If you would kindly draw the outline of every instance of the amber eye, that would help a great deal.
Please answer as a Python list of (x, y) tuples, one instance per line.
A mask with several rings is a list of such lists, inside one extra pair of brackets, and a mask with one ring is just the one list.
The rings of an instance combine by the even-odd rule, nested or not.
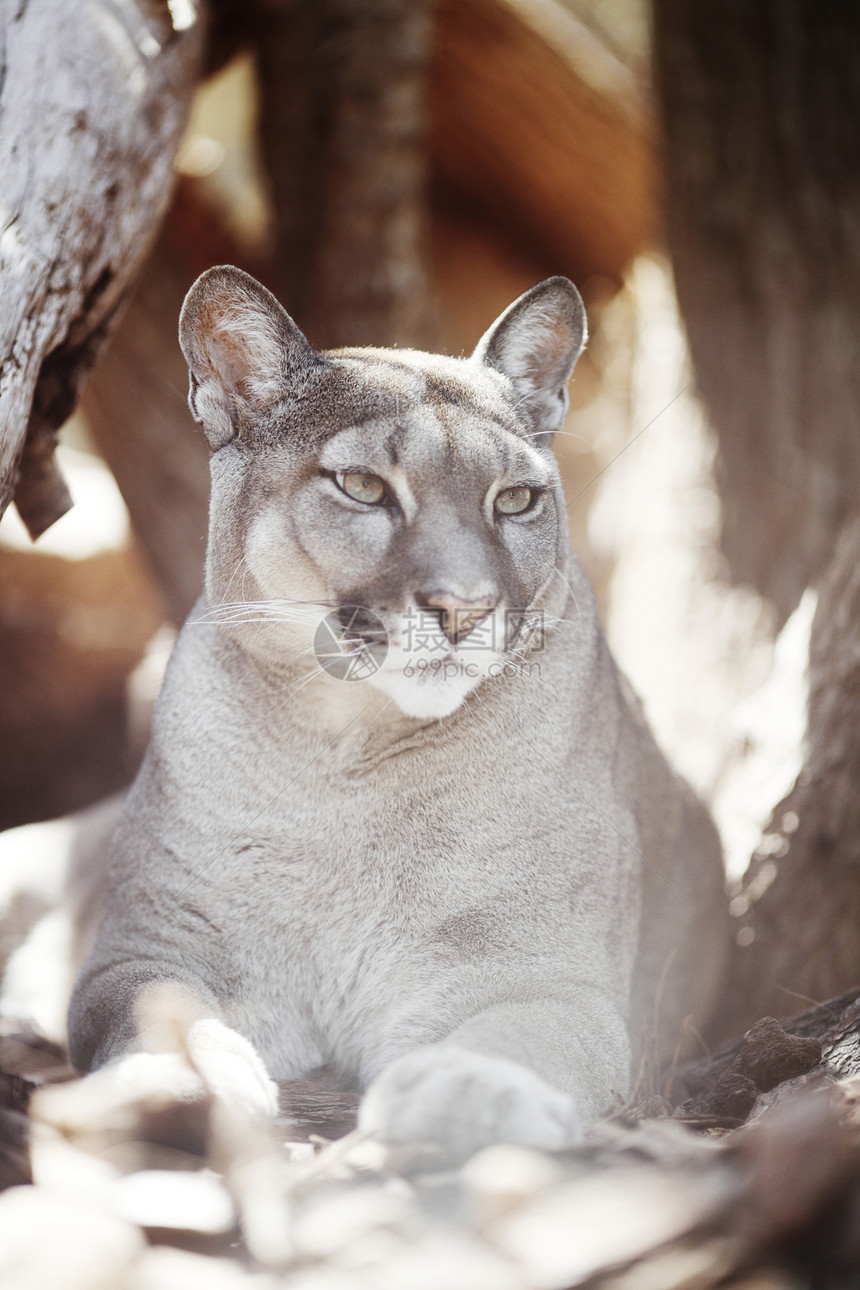
[(386, 490), (384, 482), (379, 476), (364, 472), (348, 472), (337, 476), (337, 481), (342, 490), (353, 499), (369, 505), (376, 505), (383, 501), (386, 495)]
[(497, 512), (507, 515), (519, 514), (527, 510), (533, 502), (533, 490), (526, 486), (516, 486), (504, 490), (496, 497), (494, 505)]

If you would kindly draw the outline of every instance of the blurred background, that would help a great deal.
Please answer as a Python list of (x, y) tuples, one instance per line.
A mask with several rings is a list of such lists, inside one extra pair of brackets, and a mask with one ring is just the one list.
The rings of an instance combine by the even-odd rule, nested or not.
[(186, 123), (172, 155), (173, 195), (147, 234), (146, 253), (74, 413), (61, 427), (57, 460), (75, 504), (34, 542), (12, 507), (0, 524), (0, 828), (48, 818), (86, 806), (130, 781), (147, 742), (150, 713), (173, 637), (201, 589), (208, 483), (206, 446), (185, 405), (187, 375), (176, 339), (178, 309), (195, 276), (214, 263), (237, 263), (273, 289), (316, 345), (399, 344), (463, 354), (516, 295), (551, 273), (571, 276), (586, 299), (592, 338), (572, 381), (570, 418), (555, 443), (568, 497), (572, 545), (591, 577), (614, 653), (642, 697), (662, 745), (713, 808), (726, 845), (737, 955), (725, 1026), (742, 1014), (787, 1013), (857, 982), (860, 908), (857, 772), (860, 768), (860, 541), (856, 518), (860, 464), (856, 390), (860, 368), (860, 174), (856, 122), (860, 99), (860, 10), (833, 0), (731, 0), (717, 9), (683, 0), (234, 0), (214, 1), (196, 14), (206, 42), (169, 88)]

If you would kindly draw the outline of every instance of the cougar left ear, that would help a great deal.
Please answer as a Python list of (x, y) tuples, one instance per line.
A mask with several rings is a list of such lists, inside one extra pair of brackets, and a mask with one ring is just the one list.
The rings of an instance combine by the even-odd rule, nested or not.
[(572, 282), (560, 275), (541, 282), (514, 301), (482, 337), (472, 357), (508, 376), (518, 394), (518, 408), (536, 434), (547, 436), (546, 443), (562, 424), (568, 407), (566, 384), (587, 339), (587, 321), (581, 297)]
[(275, 297), (251, 276), (232, 266), (217, 266), (200, 276), (187, 294), (180, 317), (179, 341), (190, 370), (189, 405), (196, 420), (200, 422), (214, 451), (242, 434), (252, 432), (256, 422), (289, 393), (289, 387), (301, 377), (302, 372), (323, 361)]

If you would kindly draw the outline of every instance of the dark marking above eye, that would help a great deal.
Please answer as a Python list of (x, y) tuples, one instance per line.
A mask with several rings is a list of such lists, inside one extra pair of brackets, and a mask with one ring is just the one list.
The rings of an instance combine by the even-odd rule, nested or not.
[(399, 464), (399, 460), (398, 437), (404, 433), (405, 427), (399, 425), (384, 440), (383, 447), (389, 458), (392, 466), (396, 468)]

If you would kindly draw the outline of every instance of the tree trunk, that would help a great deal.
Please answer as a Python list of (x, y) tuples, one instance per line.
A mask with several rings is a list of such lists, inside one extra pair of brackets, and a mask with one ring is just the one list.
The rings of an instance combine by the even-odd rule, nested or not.
[(860, 389), (860, 137), (855, 125), (860, 108), (860, 7), (837, 0), (731, 0), (717, 8), (688, 0), (654, 0), (655, 68), (665, 141), (667, 222), (677, 287), (700, 389), (720, 439), (720, 476), (724, 515), (723, 546), (736, 580), (754, 584), (786, 617), (825, 564), (842, 521), (856, 506), (860, 476), (860, 437), (856, 423)]
[(424, 144), (426, 83), (430, 56), (432, 0), (259, 0), (256, 42), (261, 86), (261, 140), (276, 207), (278, 270), (276, 289), (316, 345), (419, 343), (424, 333), (426, 301), (424, 246), (426, 160)]
[(173, 157), (195, 84), (202, 48), (202, 25), (190, 0), (97, 0), (83, 9), (73, 0), (4, 0), (0, 9), (0, 161), (5, 209), (0, 240), (0, 279), (3, 283), (3, 313), (0, 322), (0, 514), (13, 498), (34, 539), (67, 510), (72, 501), (52, 459), (56, 430), (69, 415), (155, 233), (171, 190)]
[(798, 997), (820, 1001), (860, 983), (860, 781), (860, 521), (854, 521), (842, 533), (823, 582), (812, 628), (809, 671), (809, 700), (805, 766), (791, 792), (779, 803), (731, 908), (737, 919), (738, 951), (722, 1017), (721, 1033), (731, 1033), (765, 1012), (780, 1016), (795, 1010)]
[(764, 1013), (786, 1015), (800, 999), (823, 1000), (860, 982), (860, 812), (856, 788), (860, 766), (860, 528), (855, 517), (860, 489), (860, 442), (856, 410), (860, 396), (860, 142), (854, 123), (860, 104), (860, 10), (837, 0), (732, 0), (717, 11), (689, 0), (655, 0), (655, 66), (665, 137), (668, 226), (678, 292), (701, 393), (719, 438), (718, 470), (723, 512), (722, 542), (736, 580), (753, 583), (784, 619), (809, 583), (822, 584), (811, 640), (806, 765), (789, 795), (777, 805), (732, 908), (737, 924), (734, 972), (718, 1024), (721, 1034), (735, 1033)]

